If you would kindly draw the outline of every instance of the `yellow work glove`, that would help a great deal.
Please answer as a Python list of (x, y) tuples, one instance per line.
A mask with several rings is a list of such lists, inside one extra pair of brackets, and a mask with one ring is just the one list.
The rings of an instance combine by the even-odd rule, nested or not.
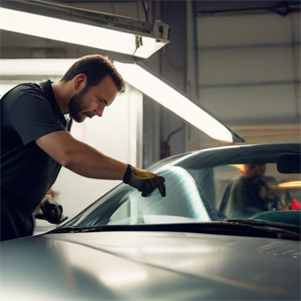
[(123, 182), (137, 189), (137, 190), (142, 192), (142, 196), (145, 197), (149, 196), (154, 190), (158, 188), (162, 196), (165, 197), (166, 195), (166, 190), (164, 182), (165, 182), (165, 178), (161, 176), (157, 176), (157, 175), (151, 172), (134, 167), (128, 164), (128, 167), (125, 173), (123, 178)]

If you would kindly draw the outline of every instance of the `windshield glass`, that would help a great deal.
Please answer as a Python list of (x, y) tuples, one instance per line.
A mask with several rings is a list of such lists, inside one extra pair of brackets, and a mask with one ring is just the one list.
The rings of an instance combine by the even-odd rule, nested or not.
[(183, 168), (176, 166), (170, 166), (160, 170), (159, 174), (165, 177), (167, 190), (166, 197), (162, 197), (157, 189), (151, 196), (146, 198), (142, 197), (140, 192), (130, 186), (122, 184), (104, 198), (100, 204), (96, 204), (89, 209), (79, 220), (76, 224), (78, 226), (94, 226), (124, 224), (124, 225), (146, 223), (146, 224), (163, 223), (179, 223), (188, 222), (217, 220), (217, 214), (210, 215), (210, 210), (205, 205), (205, 201), (201, 196), (194, 178)]
[[(274, 159), (268, 154), (264, 157), (260, 158), (254, 154), (256, 159), (252, 159), (249, 154), (245, 161), (236, 154), (227, 153), (226, 158), (219, 163), (215, 158), (218, 154), (208, 151), (176, 158), (154, 166), (151, 170), (166, 178), (166, 197), (162, 197), (157, 189), (151, 196), (146, 198), (142, 197), (141, 192), (123, 183), (101, 198), (76, 218), (64, 226), (85, 227), (91, 227), (111, 225), (157, 224), (168, 223), (188, 223), (218, 221), (232, 218), (244, 218), (267, 221), (300, 226), (301, 200), (301, 183), (300, 174), (283, 174), (278, 172), (276, 163), (278, 154)], [(223, 157), (221, 152), (219, 157)], [(225, 164), (226, 159), (229, 163)]]

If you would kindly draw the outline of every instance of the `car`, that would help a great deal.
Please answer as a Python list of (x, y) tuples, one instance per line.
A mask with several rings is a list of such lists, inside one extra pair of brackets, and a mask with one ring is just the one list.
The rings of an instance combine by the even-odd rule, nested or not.
[[(142, 197), (140, 192), (125, 184), (120, 184), (94, 202), (73, 218), (47, 233), (1, 242), (1, 300), (300, 300), (301, 266), (300, 224), (301, 212), (300, 208), (301, 194), (300, 164), (301, 152), (300, 143), (270, 143), (266, 144), (245, 144), (215, 147), (172, 156), (152, 165), (149, 170), (165, 177), (166, 197), (162, 197), (158, 190), (148, 197)], [(250, 173), (256, 170), (259, 175), (251, 180), (254, 190), (250, 190), (250, 182), (246, 192), (238, 183), (247, 173), (247, 168)], [(255, 200), (259, 195), (261, 201)]]

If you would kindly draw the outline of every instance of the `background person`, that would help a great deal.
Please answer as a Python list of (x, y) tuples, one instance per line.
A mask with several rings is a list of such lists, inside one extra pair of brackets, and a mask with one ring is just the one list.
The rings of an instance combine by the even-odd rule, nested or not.
[[(83, 122), (86, 118), (101, 117), (106, 107), (111, 105), (118, 94), (124, 91), (124, 81), (108, 58), (97, 54), (85, 56), (77, 60), (67, 71), (59, 81), (54, 83), (49, 80), (39, 84), (27, 83), (16, 86), (1, 97), (1, 240), (9, 239), (31, 235), (34, 228), (33, 213), (55, 181), (62, 166), (80, 175), (91, 178), (100, 179), (122, 180), (126, 183), (142, 192), (142, 196), (146, 197), (158, 188), (162, 196), (165, 196), (164, 178), (147, 171), (133, 167), (128, 164), (119, 161), (72, 137), (69, 132), (70, 126), (64, 115), (69, 114), (71, 119), (77, 122)], [(105, 131), (107, 129), (103, 128), (99, 130)]]
[(239, 175), (231, 181), (231, 184), (228, 201), (229, 205), (226, 212), (227, 217), (249, 217), (259, 212), (277, 209), (277, 203), (278, 199), (273, 189), (263, 177), (267, 166), (263, 163), (249, 163), (243, 165), (243, 168), (240, 175)]

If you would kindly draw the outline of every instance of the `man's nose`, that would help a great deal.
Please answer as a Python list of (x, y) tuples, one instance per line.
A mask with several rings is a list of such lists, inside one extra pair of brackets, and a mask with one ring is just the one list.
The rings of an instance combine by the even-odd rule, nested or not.
[(105, 106), (101, 105), (99, 106), (95, 109), (96, 114), (100, 117), (101, 117), (105, 108)]

